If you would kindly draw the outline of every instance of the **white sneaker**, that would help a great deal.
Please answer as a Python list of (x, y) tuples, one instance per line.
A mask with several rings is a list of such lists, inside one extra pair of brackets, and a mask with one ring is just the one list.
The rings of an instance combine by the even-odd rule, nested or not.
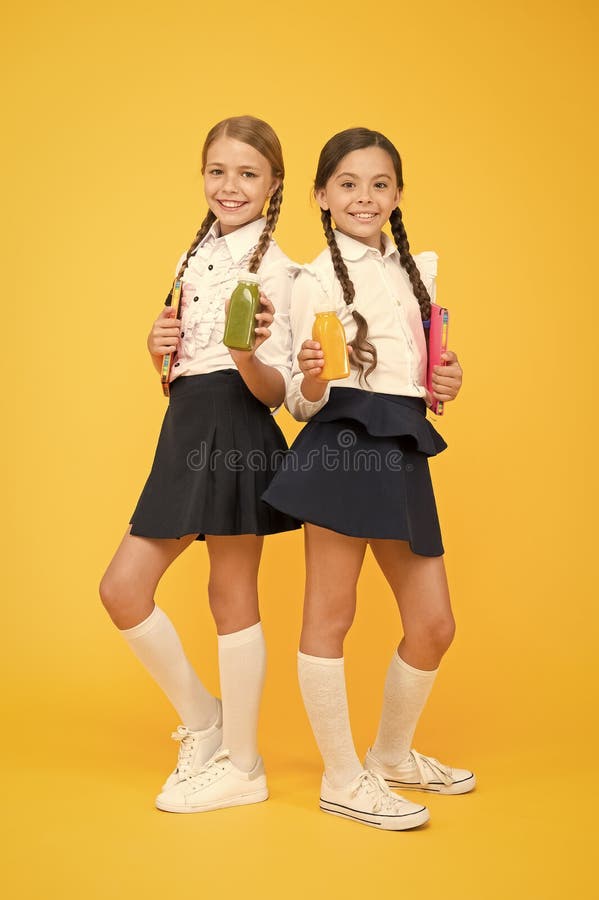
[(157, 808), (168, 812), (185, 813), (200, 812), (260, 802), (269, 798), (263, 762), (260, 756), (254, 768), (249, 774), (240, 770), (231, 761), (228, 749), (221, 749), (198, 771), (190, 774), (168, 790), (161, 793), (156, 799)]
[(476, 784), (475, 776), (471, 771), (454, 768), (441, 764), (437, 759), (422, 755), (414, 750), (410, 750), (409, 759), (405, 764), (394, 766), (385, 764), (379, 761), (370, 748), (366, 755), (365, 766), (380, 775), (392, 788), (402, 790), (408, 789), (445, 794), (462, 794), (473, 790)]
[(334, 788), (323, 774), (321, 790), (320, 807), (323, 811), (386, 830), (407, 830), (423, 824), (429, 819), (429, 812), (424, 806), (407, 801), (390, 790), (383, 778), (371, 771), (364, 770), (344, 788)]
[(170, 789), (193, 772), (198, 770), (211, 758), (222, 743), (222, 703), (217, 697), (217, 718), (214, 724), (205, 730), (192, 731), (181, 724), (171, 735), (172, 739), (180, 742), (177, 765), (174, 771), (170, 774), (162, 787), (162, 792)]

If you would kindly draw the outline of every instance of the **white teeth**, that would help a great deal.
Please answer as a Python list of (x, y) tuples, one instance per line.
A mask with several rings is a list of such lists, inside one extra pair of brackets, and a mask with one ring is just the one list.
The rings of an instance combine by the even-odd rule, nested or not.
[(362, 219), (369, 220), (375, 217), (376, 213), (355, 213), (351, 215), (355, 216), (354, 217)]
[(242, 203), (244, 202), (226, 201), (220, 200), (221, 205), (225, 206), (226, 208), (235, 209), (240, 207), (245, 204)]

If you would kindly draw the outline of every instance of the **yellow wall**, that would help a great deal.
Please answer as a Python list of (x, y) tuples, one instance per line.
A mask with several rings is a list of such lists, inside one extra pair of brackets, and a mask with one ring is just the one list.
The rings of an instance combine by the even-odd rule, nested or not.
[[(597, 737), (589, 716), (598, 613), (590, 595), (595, 577), (596, 494), (593, 438), (597, 430), (589, 349), (596, 294), (592, 227), (597, 201), (596, 69), (597, 5), (589, 0), (569, 3), (459, 0), (379, 5), (305, 2), (293, 13), (290, 4), (105, 2), (99, 5), (32, 2), (9, 11), (2, 54), (8, 105), (2, 216), (4, 392), (7, 414), (2, 467), (8, 483), (3, 519), (3, 683), (11, 685), (5, 747), (19, 759), (53, 759), (69, 785), (69, 766), (85, 744), (78, 726), (103, 750), (86, 757), (89, 776), (110, 770), (117, 781), (136, 768), (134, 748), (143, 733), (144, 764), (151, 774), (140, 802), (151, 804), (153, 785), (172, 761), (165, 739), (176, 719), (119, 639), (97, 599), (97, 584), (128, 522), (150, 465), (165, 404), (144, 341), (168, 289), (174, 265), (204, 215), (198, 156), (207, 128), (224, 116), (249, 112), (270, 121), (282, 140), (288, 170), (278, 240), (288, 255), (306, 262), (323, 246), (318, 216), (308, 197), (318, 152), (326, 139), (342, 128), (360, 124), (386, 132), (402, 153), (405, 175), (404, 217), (413, 250), (435, 249), (441, 258), (437, 298), (452, 309), (451, 342), (466, 371), (463, 392), (438, 425), (451, 447), (433, 465), (458, 632), (419, 730), (419, 748), (460, 765), (483, 766), (510, 782), (515, 748), (548, 772), (537, 788), (553, 791), (566, 776), (572, 802), (586, 808), (592, 740)], [(262, 604), (271, 662), (262, 719), (263, 755), (279, 771), (317, 770), (317, 756), (296, 688), (295, 665), (303, 576), (301, 536), (297, 533), (268, 539), (261, 574)], [(400, 632), (390, 593), (369, 557), (362, 578), (358, 619), (347, 646), (350, 698), (356, 742), (363, 751), (374, 734), (385, 668)], [(183, 633), (191, 656), (210, 687), (217, 689), (215, 638), (206, 603), (206, 548), (195, 546), (167, 573), (157, 595)], [(42, 729), (42, 751), (14, 747), (33, 724)], [(554, 897), (555, 872), (545, 888), (513, 896)], [(284, 412), (279, 419), (291, 440), (298, 428)], [(53, 859), (56, 880), (61, 872), (50, 842), (38, 842)], [(495, 897), (489, 887), (461, 895)], [(62, 895), (57, 882), (38, 896)], [(43, 801), (60, 810), (59, 792)]]

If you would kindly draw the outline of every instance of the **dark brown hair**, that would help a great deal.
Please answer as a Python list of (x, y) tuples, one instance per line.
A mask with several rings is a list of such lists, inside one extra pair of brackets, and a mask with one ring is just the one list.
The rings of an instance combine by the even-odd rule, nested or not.
[[(344, 157), (353, 151), (378, 146), (388, 154), (392, 162), (399, 190), (403, 188), (402, 164), (400, 156), (394, 145), (382, 133), (364, 128), (350, 128), (335, 135), (325, 144), (320, 155), (314, 185), (314, 192), (324, 189)], [(401, 264), (407, 272), (421, 311), (421, 319), (430, 319), (430, 297), (411, 254), (400, 208), (396, 206), (389, 219), (393, 236), (399, 252)], [(361, 377), (367, 378), (377, 366), (377, 352), (375, 346), (367, 339), (368, 325), (363, 316), (353, 308), (352, 314), (357, 326), (357, 333), (351, 344), (353, 350), (351, 362), (359, 368)], [(353, 304), (355, 290), (335, 238), (330, 210), (321, 210), (321, 218), (336, 275), (341, 285), (346, 304)], [(369, 367), (364, 371), (367, 362)]]
[[(284, 165), (281, 144), (272, 127), (260, 119), (250, 116), (238, 116), (225, 119), (215, 125), (208, 133), (202, 151), (202, 174), (205, 169), (208, 151), (213, 142), (221, 137), (227, 136), (247, 144), (255, 149), (266, 158), (271, 167), (273, 178), (280, 179), (280, 184), (271, 197), (266, 216), (266, 223), (247, 268), (251, 272), (256, 273), (269, 244), (272, 234), (276, 228), (282, 201), (284, 172)], [(201, 241), (205, 237), (217, 217), (209, 210), (193, 240), (177, 273), (176, 280), (180, 280), (188, 265), (189, 260)], [(170, 294), (166, 303), (170, 304)]]

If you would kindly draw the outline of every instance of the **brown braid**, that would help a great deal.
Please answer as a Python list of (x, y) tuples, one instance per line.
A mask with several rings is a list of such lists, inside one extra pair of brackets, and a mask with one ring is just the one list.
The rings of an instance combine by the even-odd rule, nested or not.
[(269, 246), (272, 234), (275, 230), (279, 215), (282, 202), (283, 188), (282, 182), (271, 197), (267, 212), (265, 226), (259, 240), (248, 267), (249, 272), (256, 273), (261, 263), (263, 257)]
[(401, 264), (409, 276), (413, 291), (418, 301), (423, 321), (430, 319), (431, 311), (431, 298), (422, 280), (417, 266), (411, 254), (406, 232), (400, 208), (396, 207), (392, 212), (389, 220), (393, 236), (399, 252)]
[[(175, 278), (175, 282), (181, 279), (188, 265), (190, 259), (199, 244), (206, 235), (216, 218), (213, 212), (209, 210), (198, 231), (191, 245), (188, 250)], [(165, 305), (170, 306), (172, 297), (172, 288), (165, 301)]]
[[(367, 340), (368, 326), (364, 317), (354, 309), (352, 315), (357, 326), (357, 332), (350, 344), (353, 350), (350, 361), (354, 365), (359, 369), (359, 379), (366, 379), (377, 366), (377, 352), (375, 346)], [(334, 231), (332, 227), (330, 210), (321, 210), (321, 218), (325, 234), (330, 251), (335, 272), (342, 288), (345, 302), (349, 305), (353, 302), (355, 295), (355, 290), (335, 238)], [(366, 363), (370, 363), (365, 371)]]

